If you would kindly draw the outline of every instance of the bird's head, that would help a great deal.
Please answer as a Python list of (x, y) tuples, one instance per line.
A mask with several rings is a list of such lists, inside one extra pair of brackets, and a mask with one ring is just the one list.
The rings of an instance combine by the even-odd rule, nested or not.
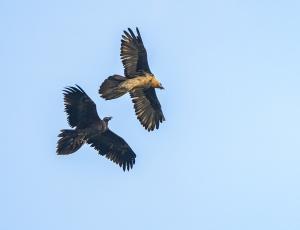
[(151, 84), (151, 86), (154, 88), (164, 89), (164, 87), (162, 85), (152, 73)]
[(112, 119), (111, 115), (110, 117), (105, 117), (104, 116), (103, 121), (108, 124), (108, 122)]

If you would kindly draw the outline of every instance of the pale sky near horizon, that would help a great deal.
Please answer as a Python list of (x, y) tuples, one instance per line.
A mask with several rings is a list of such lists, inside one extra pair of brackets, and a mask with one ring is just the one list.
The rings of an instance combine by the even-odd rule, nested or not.
[[(2, 107), (0, 116), (2, 123), (0, 137), (2, 142), (0, 165), (0, 229), (48, 230), (71, 229), (110, 229), (151, 230), (155, 229), (190, 230), (300, 230), (300, 64), (300, 31), (300, 1), (241, 0), (187, 1), (68, 1), (37, 1), (1, 0), (0, 5), (0, 66)], [(102, 81), (111, 74), (123, 74), (123, 69), (119, 56), (121, 35), (125, 28), (139, 26), (147, 50), (150, 68), (166, 89), (162, 91), (157, 91), (166, 119), (159, 130), (149, 133), (142, 128), (135, 116), (132, 104), (128, 95), (114, 101), (105, 101), (98, 96), (98, 88)], [(55, 150), (59, 129), (69, 128), (63, 108), (62, 88), (79, 84), (95, 102), (100, 117), (113, 116), (109, 127), (128, 142), (137, 155), (136, 163), (131, 171), (125, 173), (117, 166), (86, 145), (70, 156), (57, 156)]]

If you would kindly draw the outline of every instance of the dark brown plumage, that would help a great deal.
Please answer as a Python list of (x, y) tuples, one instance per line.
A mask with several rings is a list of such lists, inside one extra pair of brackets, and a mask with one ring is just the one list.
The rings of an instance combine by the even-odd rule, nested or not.
[(110, 160), (122, 167), (124, 171), (132, 168), (135, 161), (136, 155), (127, 143), (123, 139), (108, 128), (108, 122), (112, 117), (105, 117), (102, 121), (98, 116), (95, 103), (90, 98), (77, 84), (76, 87), (67, 87), (64, 91), (64, 97), (65, 111), (67, 115), (68, 122), (71, 127), (76, 129), (70, 130), (62, 130), (58, 137), (60, 137), (57, 144), (57, 155), (64, 155), (73, 153), (79, 149), (84, 143), (88, 143), (92, 147), (96, 149), (100, 155), (104, 155)]
[(164, 89), (161, 84), (151, 72), (148, 63), (147, 56), (147, 52), (145, 48), (138, 28), (136, 27), (137, 37), (130, 28), (128, 28), (128, 32), (124, 31), (121, 42), (121, 58), (124, 68), (125, 77), (118, 75), (111, 76), (104, 81), (100, 87), (99, 92), (101, 96), (107, 100), (115, 99), (129, 92), (133, 102), (136, 115), (142, 126), (149, 131), (159, 128), (159, 124), (163, 122), (165, 118), (161, 109), (161, 106), (156, 94), (155, 89), (156, 88)]

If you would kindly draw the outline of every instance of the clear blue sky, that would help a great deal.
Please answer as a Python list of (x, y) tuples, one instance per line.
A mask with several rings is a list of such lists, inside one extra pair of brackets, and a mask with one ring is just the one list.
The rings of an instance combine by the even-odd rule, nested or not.
[[(1, 0), (0, 5), (0, 50), (1, 102), (0, 217), (0, 229), (53, 230), (109, 229), (151, 230), (155, 229), (190, 230), (300, 230), (300, 44), (300, 5), (299, 1), (233, 1), (160, 1), (25, 1)], [(165, 86), (166, 90), (157, 92), (167, 120), (159, 130), (151, 133), (146, 132), (135, 118), (129, 96), (108, 102), (101, 99), (97, 93), (99, 85), (109, 74), (124, 73), (119, 57), (120, 41), (123, 28), (139, 26), (147, 49), (151, 69)], [(79, 84), (96, 103), (99, 116), (114, 116), (110, 124), (111, 129), (125, 138), (137, 154), (136, 164), (132, 171), (125, 173), (117, 166), (99, 155), (87, 145), (73, 155), (58, 157), (55, 153), (58, 130), (68, 127), (63, 109), (62, 90), (64, 86)]]

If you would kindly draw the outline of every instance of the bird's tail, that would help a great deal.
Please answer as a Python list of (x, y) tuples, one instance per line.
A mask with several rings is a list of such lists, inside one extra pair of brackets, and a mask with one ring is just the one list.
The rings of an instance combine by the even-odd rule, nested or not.
[(128, 88), (127, 90), (126, 87), (122, 87), (122, 83), (127, 80), (126, 79), (125, 77), (118, 75), (114, 75), (109, 77), (101, 84), (99, 91), (100, 96), (108, 100), (114, 99), (120, 97), (128, 92)]
[(65, 155), (73, 153), (77, 151), (85, 142), (85, 141), (81, 135), (79, 135), (78, 131), (74, 130), (69, 130), (63, 129), (65, 130), (61, 130), (61, 133), (57, 136), (60, 137), (60, 138), (57, 143), (57, 149), (56, 151), (58, 155)]

